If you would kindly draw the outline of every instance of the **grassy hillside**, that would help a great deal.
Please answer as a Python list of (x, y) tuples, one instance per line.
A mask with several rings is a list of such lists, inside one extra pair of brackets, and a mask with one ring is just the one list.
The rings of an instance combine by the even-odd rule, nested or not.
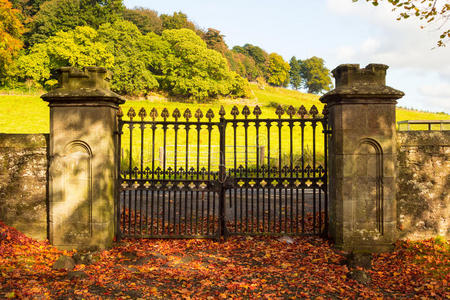
[[(138, 110), (143, 106), (148, 111), (155, 106), (160, 111), (166, 106), (171, 113), (176, 108), (182, 110), (189, 108), (193, 111), (199, 108), (205, 113), (211, 107), (217, 115), (220, 105), (224, 105), (228, 114), (234, 104), (241, 108), (245, 105), (253, 106), (258, 105), (262, 108), (263, 114), (268, 117), (271, 116), (275, 117), (275, 110), (274, 106), (277, 104), (286, 105), (292, 105), (297, 108), (303, 104), (308, 110), (312, 105), (316, 105), (320, 110), (324, 107), (318, 100), (318, 96), (280, 88), (267, 87), (263, 90), (259, 89), (256, 85), (252, 85), (254, 98), (237, 100), (231, 99), (223, 99), (210, 103), (201, 104), (173, 102), (161, 96), (154, 96), (147, 100), (130, 100), (122, 106), (125, 113), (131, 106)], [(0, 95), (0, 133), (47, 133), (49, 130), (49, 110), (47, 104), (37, 95), (30, 96), (24, 95), (17, 96), (9, 95)], [(430, 120), (450, 119), (450, 115), (446, 114), (430, 113), (403, 109), (399, 108), (397, 111), (397, 121), (417, 119)]]

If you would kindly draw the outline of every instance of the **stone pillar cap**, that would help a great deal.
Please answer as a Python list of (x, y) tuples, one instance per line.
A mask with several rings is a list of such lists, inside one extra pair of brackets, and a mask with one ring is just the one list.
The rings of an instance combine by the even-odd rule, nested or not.
[(63, 67), (58, 69), (59, 75), (59, 87), (41, 96), (42, 100), (52, 103), (67, 103), (108, 102), (117, 105), (125, 103), (125, 100), (119, 95), (109, 90), (110, 73), (104, 67), (86, 67), (81, 70), (74, 67)]
[(353, 99), (351, 102), (357, 103), (366, 102), (371, 99), (384, 99), (384, 102), (389, 100), (392, 102), (404, 96), (404, 93), (398, 90), (392, 88), (386, 85), (386, 71), (389, 67), (383, 64), (370, 64), (361, 69), (359, 64), (341, 64), (331, 72), (335, 78), (336, 84), (336, 88), (321, 97), (320, 101), (324, 103), (330, 103), (340, 102), (344, 99)]

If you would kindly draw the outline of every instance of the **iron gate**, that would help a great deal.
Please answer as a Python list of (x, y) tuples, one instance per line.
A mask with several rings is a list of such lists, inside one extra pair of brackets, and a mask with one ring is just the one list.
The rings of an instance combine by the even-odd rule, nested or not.
[(308, 112), (303, 105), (298, 110), (291, 106), (284, 108), (278, 105), (273, 116), (269, 115), (263, 116), (260, 108), (256, 105), (252, 111), (245, 105), (241, 111), (234, 105), (228, 118), (222, 106), (217, 117), (210, 108), (204, 116), (199, 108), (193, 115), (188, 108), (182, 113), (176, 108), (171, 115), (166, 107), (160, 113), (154, 108), (148, 113), (143, 107), (138, 113), (138, 121), (134, 109), (130, 108), (127, 114), (128, 119), (124, 121), (122, 110), (118, 115), (119, 137), (119, 190), (117, 194), (117, 230), (119, 237), (151, 237), (164, 238), (201, 237), (218, 237), (230, 234), (320, 234), (327, 232), (328, 217), (327, 186), (327, 116), (326, 107), (321, 115), (314, 105)]

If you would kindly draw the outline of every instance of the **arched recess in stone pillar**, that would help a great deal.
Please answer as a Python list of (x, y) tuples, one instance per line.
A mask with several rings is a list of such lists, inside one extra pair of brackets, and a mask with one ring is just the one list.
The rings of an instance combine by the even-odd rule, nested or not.
[(76, 140), (67, 144), (64, 153), (64, 168), (63, 172), (64, 188), (64, 202), (66, 214), (64, 222), (66, 228), (70, 228), (70, 231), (64, 230), (64, 235), (65, 239), (73, 239), (72, 242), (77, 241), (81, 241), (92, 236), (92, 151), (88, 144), (82, 141)]
[(356, 181), (352, 188), (354, 203), (353, 207), (354, 229), (357, 234), (372, 233), (383, 235), (383, 151), (381, 146), (376, 140), (369, 138), (365, 138), (360, 141), (354, 153), (355, 160), (353, 166), (353, 177)]

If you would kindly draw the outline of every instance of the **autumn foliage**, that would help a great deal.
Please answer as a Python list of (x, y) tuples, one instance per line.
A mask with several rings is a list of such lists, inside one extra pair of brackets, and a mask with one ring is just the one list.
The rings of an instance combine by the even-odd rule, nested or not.
[(14, 57), (22, 47), (24, 45), (20, 39), (21, 34), (23, 33), (24, 29), (23, 25), (20, 20), (20, 13), (17, 9), (13, 9), (11, 3), (7, 0), (0, 0), (0, 84), (1, 82), (4, 71), (7, 67), (12, 61)]
[[(345, 263), (345, 254), (334, 249), (330, 242), (317, 237), (297, 237), (292, 244), (282, 239), (263, 237), (234, 237), (224, 241), (202, 240), (124, 240), (109, 250), (92, 253), (92, 259), (89, 263), (76, 265), (74, 270), (53, 270), (52, 265), (60, 255), (77, 255), (74, 251), (62, 252), (43, 242), (37, 242), (0, 222), (0, 298), (79, 299), (120, 298), (202, 299), (233, 298), (247, 299), (252, 298), (284, 299), (293, 298), (314, 298), (318, 299), (339, 298), (449, 298), (450, 293), (448, 289), (449, 273), (449, 242), (437, 240), (429, 240), (418, 243), (410, 242), (399, 242), (394, 253), (377, 255), (373, 259), (372, 268), (366, 271), (372, 280), (367, 284), (359, 283), (348, 276), (349, 268)], [(84, 276), (71, 276), (75, 273)]]

